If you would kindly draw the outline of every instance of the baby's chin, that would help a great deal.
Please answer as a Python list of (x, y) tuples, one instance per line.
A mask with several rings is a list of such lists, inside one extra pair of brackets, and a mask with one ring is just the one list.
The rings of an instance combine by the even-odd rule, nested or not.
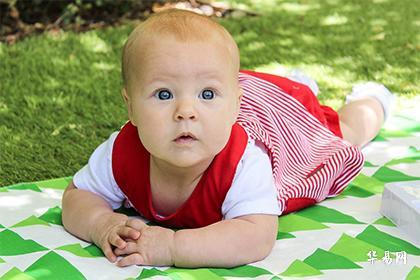
[[(152, 151), (148, 151), (157, 164), (161, 163), (163, 168), (166, 164), (166, 167), (170, 167), (181, 168), (185, 169), (197, 167), (206, 169), (211, 163), (216, 156), (224, 148), (223, 143), (219, 143), (220, 145), (205, 146), (203, 145), (193, 145), (193, 147), (178, 147), (174, 148), (173, 146), (164, 148), (159, 150)], [(166, 151), (165, 153), (162, 151)]]
[(201, 153), (196, 150), (194, 151), (188, 151), (172, 153), (164, 155), (152, 155), (155, 161), (159, 166), (161, 163), (163, 168), (170, 168), (172, 165), (172, 168), (187, 169), (202, 168), (206, 169), (210, 165), (213, 160), (215, 156), (213, 153)]
[(194, 155), (185, 155), (183, 156), (179, 156), (175, 158), (173, 158), (167, 161), (167, 162), (176, 167), (181, 168), (192, 168), (197, 167), (201, 165), (210, 165), (214, 157), (215, 156), (198, 157), (200, 156)]

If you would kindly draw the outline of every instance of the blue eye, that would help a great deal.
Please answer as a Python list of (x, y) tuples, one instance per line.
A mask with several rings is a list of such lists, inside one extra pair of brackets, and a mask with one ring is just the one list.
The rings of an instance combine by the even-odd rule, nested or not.
[(206, 100), (209, 100), (214, 98), (215, 96), (215, 94), (213, 90), (209, 89), (206, 89), (201, 92), (200, 97)]
[(158, 91), (155, 93), (155, 96), (161, 100), (167, 100), (172, 98), (173, 97), (172, 93), (168, 90), (167, 89), (163, 89)]

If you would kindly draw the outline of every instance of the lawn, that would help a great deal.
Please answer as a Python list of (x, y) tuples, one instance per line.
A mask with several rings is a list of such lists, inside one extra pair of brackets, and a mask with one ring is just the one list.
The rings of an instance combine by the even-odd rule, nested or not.
[[(0, 43), (0, 186), (27, 181), (33, 181), (72, 175), (85, 164), (94, 148), (125, 122), (127, 117), (121, 96), (120, 59), (121, 47), (134, 24), (76, 34), (71, 32), (51, 33), (30, 37), (11, 46)], [(286, 0), (230, 1), (234, 4), (259, 13), (256, 17), (227, 18), (219, 21), (233, 34), (240, 48), (242, 68), (253, 69), (281, 74), (294, 67), (303, 69), (318, 81), (321, 91), (320, 98), (322, 102), (337, 108), (354, 82), (366, 80), (375, 80), (385, 84), (402, 98), (409, 100), (419, 94), (420, 36), (420, 8), (411, 1), (372, 0), (287, 1)]]

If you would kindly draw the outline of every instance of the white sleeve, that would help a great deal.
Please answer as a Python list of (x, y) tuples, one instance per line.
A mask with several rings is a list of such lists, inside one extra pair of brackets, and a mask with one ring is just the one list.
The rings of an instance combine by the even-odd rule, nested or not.
[(99, 195), (107, 201), (113, 209), (119, 208), (125, 200), (125, 196), (115, 181), (112, 170), (112, 152), (114, 141), (119, 132), (114, 132), (109, 138), (99, 146), (96, 149), (91, 156), (87, 164), (74, 175), (73, 180), (74, 185), (79, 189), (81, 189), (89, 191)]
[(271, 164), (269, 157), (263, 145), (258, 142), (250, 140), (242, 157), (238, 165), (232, 185), (226, 196), (222, 206), (222, 212), (224, 219), (230, 219), (244, 215), (257, 214), (265, 214), (280, 215), (281, 213), (277, 200), (277, 192), (274, 183)]

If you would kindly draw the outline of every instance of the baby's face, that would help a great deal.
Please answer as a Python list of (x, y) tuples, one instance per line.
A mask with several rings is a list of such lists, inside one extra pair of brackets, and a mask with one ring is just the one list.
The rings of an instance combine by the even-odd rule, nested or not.
[(141, 63), (141, 69), (134, 74), (129, 86), (127, 95), (131, 121), (137, 127), (140, 139), (151, 156), (177, 167), (190, 167), (210, 160), (223, 149), (229, 138), (232, 126), (236, 120), (240, 99), (237, 77), (237, 68), (232, 61), (232, 57), (222, 44), (199, 42), (181, 42), (167, 36), (154, 39), (152, 43), (148, 44), (146, 54), (133, 55), (133, 63)]

